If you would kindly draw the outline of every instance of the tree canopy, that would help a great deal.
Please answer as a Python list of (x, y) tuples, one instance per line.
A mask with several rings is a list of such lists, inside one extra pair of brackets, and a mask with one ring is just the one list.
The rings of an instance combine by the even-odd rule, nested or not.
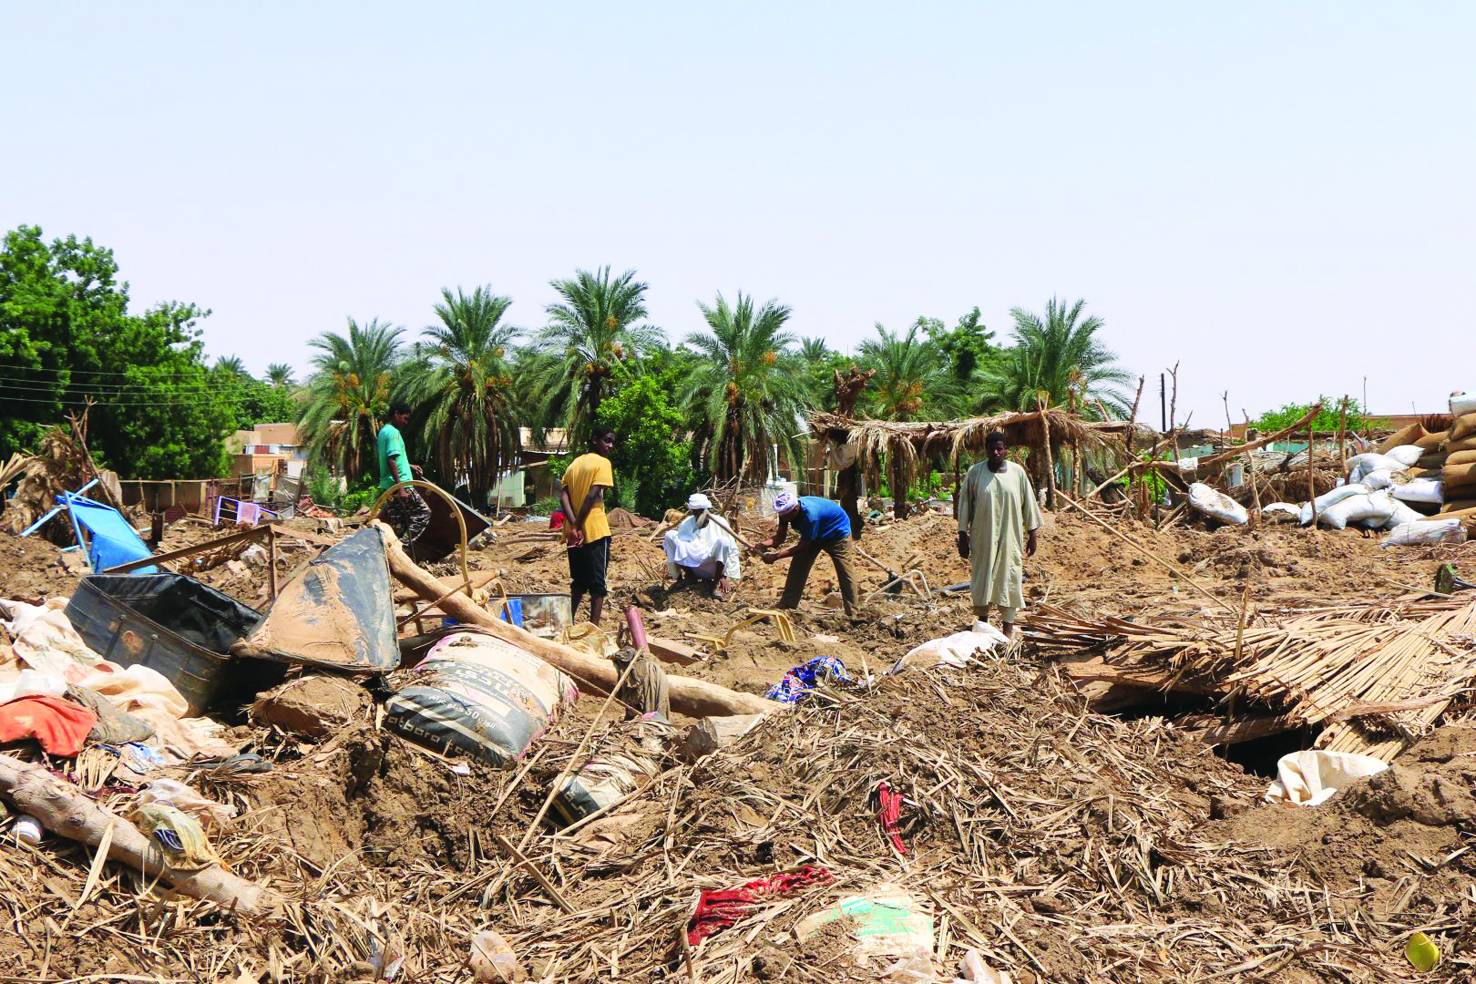
[[(1265, 432), (1276, 432), (1296, 423), (1304, 417), (1314, 405), (1320, 404), (1322, 408), (1312, 421), (1312, 428), (1319, 432), (1332, 433), (1337, 431), (1340, 424), (1349, 431), (1359, 431), (1367, 429), (1372, 422), (1359, 401), (1352, 398), (1334, 398), (1320, 396), (1314, 401), (1303, 403), (1288, 403), (1277, 409), (1264, 413), (1253, 422), (1253, 426)], [(1340, 420), (1340, 409), (1343, 405), (1343, 399), (1346, 399), (1346, 416)]]
[[(445, 289), (429, 309), (437, 321), (414, 337), (382, 319), (348, 320), (343, 331), (325, 330), (309, 341), (311, 369), (300, 385), (289, 362), (271, 363), (258, 379), (235, 352), (205, 362), (198, 323), (210, 313), (190, 303), (169, 302), (134, 312), (111, 251), (76, 236), (45, 241), (39, 228), (22, 226), (4, 236), (0, 268), (0, 455), (32, 445), (46, 428), (93, 400), (90, 440), (98, 458), (134, 478), (208, 477), (225, 474), (224, 436), (268, 422), (296, 420), (317, 470), (327, 467), (354, 486), (375, 480), (375, 438), (393, 400), (412, 406), (409, 453), (440, 484), (464, 490), (481, 507), (501, 479), (517, 470), (524, 428), (538, 440), (562, 428), (566, 447), (582, 447), (596, 421), (618, 429), (617, 499), (655, 516), (707, 480), (764, 479), (776, 446), (792, 473), (803, 464), (803, 415), (812, 408), (837, 409), (840, 384), (859, 414), (899, 421), (948, 418), (967, 413), (1034, 408), (1040, 400), (1089, 415), (1124, 413), (1126, 375), (1102, 341), (1103, 321), (1084, 312), (1084, 302), (1051, 299), (1040, 316), (1015, 307), (1011, 340), (998, 345), (976, 306), (951, 322), (924, 315), (900, 333), (877, 324), (875, 336), (844, 352), (822, 336), (798, 337), (788, 305), (741, 292), (702, 303), (674, 349), (647, 315), (647, 285), (633, 269), (616, 274), (607, 265), (550, 281), (558, 297), (524, 333), (507, 322), (512, 300), (485, 287)], [(1355, 405), (1349, 427), (1363, 420)]]
[(42, 432), (91, 400), (89, 446), (101, 463), (140, 478), (205, 477), (222, 474), (226, 462), (223, 438), (236, 423), (238, 387), (221, 384), (204, 362), (198, 322), (210, 313), (188, 303), (166, 302), (142, 312), (131, 312), (128, 284), (120, 281), (113, 251), (74, 236), (46, 241), (39, 226), (21, 226), (7, 233), (0, 249), (0, 421), (0, 456), (32, 447)]

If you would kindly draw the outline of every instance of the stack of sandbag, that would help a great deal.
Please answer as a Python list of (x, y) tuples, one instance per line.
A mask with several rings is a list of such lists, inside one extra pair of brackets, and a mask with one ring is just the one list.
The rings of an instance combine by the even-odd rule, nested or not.
[(1348, 460), (1348, 482), (1366, 484), (1371, 489), (1386, 488), (1393, 484), (1395, 475), (1402, 476), (1421, 460), (1426, 451), (1416, 445), (1397, 446), (1382, 454), (1373, 452), (1356, 455)]
[(1338, 530), (1353, 525), (1368, 529), (1392, 529), (1404, 523), (1420, 521), (1422, 515), (1394, 497), (1388, 488), (1345, 497), (1318, 515), (1318, 523)]
[(1476, 396), (1461, 394), (1450, 397), (1450, 409), (1453, 420), (1444, 447), (1445, 455), (1440, 474), (1444, 492), (1443, 513), (1455, 512), (1476, 507)]

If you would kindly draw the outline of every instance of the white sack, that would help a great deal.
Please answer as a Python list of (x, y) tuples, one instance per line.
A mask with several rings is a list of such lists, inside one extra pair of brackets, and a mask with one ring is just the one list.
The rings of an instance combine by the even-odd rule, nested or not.
[(1403, 523), (1393, 528), (1392, 532), (1381, 541), (1380, 547), (1435, 544), (1440, 543), (1464, 543), (1467, 538), (1464, 523), (1460, 518), (1425, 520)]
[(1345, 498), (1318, 515), (1318, 523), (1336, 529), (1345, 529), (1350, 523), (1357, 524), (1369, 520), (1378, 520), (1380, 526), (1389, 519), (1393, 512), (1393, 499), (1386, 494), (1364, 494)]
[(1393, 473), (1402, 473), (1410, 467), (1394, 457), (1372, 453), (1358, 455), (1348, 459), (1349, 475), (1350, 482), (1361, 482), (1371, 473), (1383, 470)]
[(1403, 485), (1396, 485), (1393, 489), (1392, 493), (1395, 498), (1407, 502), (1414, 502), (1430, 504), (1443, 504), (1443, 488), (1441, 480), (1428, 478), (1416, 478)]
[(1284, 502), (1276, 502), (1263, 506), (1261, 511), (1263, 515), (1280, 513), (1296, 517), (1300, 519), (1302, 508), (1293, 504)]
[(1381, 468), (1370, 471), (1361, 477), (1362, 484), (1372, 491), (1388, 488), (1393, 484), (1392, 473), (1389, 469)]
[(1264, 795), (1266, 802), (1281, 802), (1304, 806), (1316, 806), (1326, 801), (1340, 789), (1359, 779), (1378, 774), (1388, 768), (1388, 764), (1371, 756), (1323, 750), (1305, 750), (1280, 757), (1278, 761), (1278, 779), (1270, 784)]
[(925, 642), (907, 652), (889, 671), (894, 674), (913, 666), (928, 667), (943, 665), (955, 668), (965, 668), (972, 662), (975, 654), (992, 652), (995, 648), (1008, 646), (1009, 639), (998, 629), (982, 621), (976, 621), (972, 631), (965, 631)]
[(1390, 500), (1392, 507), (1392, 511), (1389, 517), (1384, 523), (1382, 528), (1391, 530), (1400, 525), (1418, 522), (1424, 519), (1424, 515), (1413, 509), (1401, 501), (1391, 496)]
[[(1370, 490), (1364, 485), (1357, 483), (1349, 483), (1336, 487), (1313, 500), (1316, 505), (1319, 516), (1333, 506), (1345, 499), (1355, 496), (1367, 494)], [(1300, 512), (1300, 522), (1304, 525), (1310, 524), (1312, 520), (1312, 509), (1310, 503), (1303, 503)]]
[(1463, 393), (1450, 396), (1449, 405), (1450, 413), (1454, 416), (1461, 416), (1469, 413), (1476, 412), (1476, 395)]
[(1385, 453), (1385, 457), (1392, 458), (1406, 467), (1413, 467), (1426, 452), (1420, 446), (1413, 444), (1397, 446)]
[(1248, 522), (1248, 515), (1245, 508), (1226, 495), (1203, 483), (1196, 482), (1190, 485), (1188, 496), (1189, 505), (1205, 515), (1224, 523), (1244, 525)]

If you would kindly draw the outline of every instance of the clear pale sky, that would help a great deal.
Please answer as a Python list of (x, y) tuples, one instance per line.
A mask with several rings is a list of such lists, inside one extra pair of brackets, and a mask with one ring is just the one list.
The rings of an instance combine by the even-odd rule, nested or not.
[(675, 341), (701, 326), (694, 301), (741, 290), (793, 306), (792, 329), (849, 347), (882, 323), (900, 329), (921, 313), (952, 320), (975, 304), (1004, 339), (1013, 305), (1039, 310), (1051, 294), (1085, 298), (1126, 368), (1151, 375), (1181, 359), (1181, 414), (1218, 427), (1224, 389), (1236, 418), (1290, 401), (1367, 390), (1374, 411), (1439, 410), (1452, 388), (1476, 388), (1476, 337), (1469, 296), (1476, 258), (1476, 6), (1468, 2), (781, 4), (400, 4), (9, 4), (0, 9), (1, 225), (40, 224), (48, 235), (81, 234), (114, 248), (137, 303), (189, 299), (215, 311), (203, 325), (209, 354), (239, 354), (254, 372), (277, 360), (307, 367), (310, 336), (376, 316), (418, 331), (443, 286), (488, 284), (513, 298), (512, 322), (539, 327), (551, 279), (603, 264), (640, 270), (653, 318)]

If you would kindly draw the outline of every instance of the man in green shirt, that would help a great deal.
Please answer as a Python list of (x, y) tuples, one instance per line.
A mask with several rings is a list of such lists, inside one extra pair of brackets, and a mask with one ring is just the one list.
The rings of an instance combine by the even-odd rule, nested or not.
[[(407, 403), (397, 402), (391, 406), (389, 419), (377, 433), (376, 446), (380, 490), (386, 490), (399, 483), (406, 482), (419, 477), (420, 469), (409, 464), (401, 430), (408, 426), (411, 411)], [(408, 486), (397, 491), (386, 504), (383, 510), (383, 517), (406, 547), (414, 543), (424, 532), (431, 517), (430, 508), (415, 489)]]

